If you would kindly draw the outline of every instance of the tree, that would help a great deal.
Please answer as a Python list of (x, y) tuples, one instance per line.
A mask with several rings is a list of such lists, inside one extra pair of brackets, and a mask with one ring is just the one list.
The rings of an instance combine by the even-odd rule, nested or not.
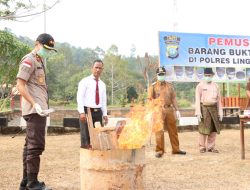
[(104, 58), (104, 67), (103, 80), (105, 80), (107, 87), (107, 92), (109, 97), (108, 100), (111, 100), (110, 104), (118, 103), (118, 99), (122, 96), (126, 97), (126, 91), (128, 79), (128, 76), (126, 79), (127, 69), (126, 64), (128, 63), (121, 59), (121, 57), (118, 53), (118, 47), (114, 45), (113, 45), (108, 49), (107, 53)]
[(30, 51), (30, 47), (26, 45), (21, 42), (12, 34), (6, 31), (1, 31), (0, 29), (0, 80), (2, 84), (5, 83), (12, 84), (15, 79), (17, 73), (18, 65), (18, 64), (22, 57)]
[(51, 5), (45, 5), (43, 2), (42, 4), (38, 1), (32, 0), (34, 1), (28, 0), (0, 0), (0, 19), (16, 21), (28, 17), (30, 17), (41, 14), (51, 9), (58, 3), (59, 3), (59, 0), (55, 0)]
[(130, 57), (134, 57), (135, 56), (136, 48), (136, 47), (133, 43), (132, 46), (130, 50)]
[(0, 13), (0, 17), (3, 19), (13, 19), (14, 16), (18, 10), (23, 9), (30, 9), (28, 8), (32, 6), (32, 5), (30, 1), (29, 1), (26, 3), (25, 3), (21, 1), (14, 1), (14, 2), (11, 0), (0, 0), (0, 8), (1, 6)]
[[(5, 98), (6, 100), (10, 98), (11, 90), (11, 88), (15, 85), (17, 70), (18, 72), (19, 63), (22, 57), (30, 51), (30, 47), (26, 45), (21, 42), (12, 34), (7, 31), (1, 31), (0, 29), (0, 94), (1, 94), (0, 98)], [(6, 101), (1, 101), (0, 104), (0, 110), (2, 110)], [(6, 95), (7, 93), (7, 96), (3, 96)]]
[(94, 49), (94, 50), (96, 54), (97, 54), (100, 59), (103, 59), (105, 55), (105, 51), (98, 46)]
[(127, 92), (127, 93), (128, 102), (132, 102), (131, 101), (138, 98), (138, 95), (135, 88), (132, 86), (130, 87), (128, 87)]
[(145, 54), (144, 58), (139, 58), (141, 57), (137, 56), (137, 61), (140, 66), (141, 72), (143, 75), (145, 83), (146, 83), (147, 89), (149, 88), (150, 82), (152, 82), (153, 78), (155, 75), (156, 68), (159, 66), (158, 59), (155, 58), (148, 55), (148, 53), (145, 53)]

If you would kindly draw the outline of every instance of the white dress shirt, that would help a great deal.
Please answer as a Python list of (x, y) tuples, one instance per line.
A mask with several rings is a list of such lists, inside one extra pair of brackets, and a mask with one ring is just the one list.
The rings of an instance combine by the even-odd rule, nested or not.
[(107, 105), (106, 90), (106, 86), (104, 82), (102, 80), (98, 79), (99, 95), (99, 103), (97, 106), (95, 101), (96, 89), (96, 81), (94, 76), (92, 75), (89, 76), (84, 78), (80, 81), (78, 85), (77, 98), (77, 102), (78, 106), (77, 108), (79, 113), (85, 113), (84, 109), (84, 105), (85, 107), (96, 108), (101, 108), (102, 112), (103, 112), (103, 116), (107, 116)]

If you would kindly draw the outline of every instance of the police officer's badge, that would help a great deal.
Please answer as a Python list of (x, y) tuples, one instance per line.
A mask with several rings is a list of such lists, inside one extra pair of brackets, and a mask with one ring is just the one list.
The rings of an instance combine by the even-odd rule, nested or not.
[(179, 49), (180, 37), (172, 35), (168, 36), (165, 36), (164, 39), (166, 46), (166, 56), (169, 58), (173, 59), (178, 57), (179, 55), (179, 51), (178, 51)]
[(38, 84), (44, 84), (45, 80), (45, 76), (41, 74), (40, 74), (37, 79), (38, 80)]

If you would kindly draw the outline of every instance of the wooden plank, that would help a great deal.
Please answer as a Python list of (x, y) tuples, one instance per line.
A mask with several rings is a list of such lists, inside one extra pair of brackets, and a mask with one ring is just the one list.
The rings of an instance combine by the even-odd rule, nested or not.
[(91, 144), (93, 149), (97, 149), (100, 150), (100, 145), (99, 141), (97, 137), (97, 133), (99, 133), (94, 130), (93, 122), (92, 117), (92, 115), (90, 109), (91, 108), (87, 108), (87, 119), (88, 127), (89, 131), (90, 141)]
[(236, 105), (235, 106), (239, 107), (240, 105), (240, 97), (237, 97), (236, 100)]
[(231, 97), (231, 107), (235, 107), (235, 97)]
[(104, 150), (117, 149), (118, 147), (117, 135), (115, 129), (117, 128), (113, 127), (102, 127), (94, 128), (93, 124), (92, 115), (90, 109), (91, 108), (87, 108), (87, 119), (89, 132), (90, 138), (90, 142), (92, 146), (92, 149), (97, 150)]
[(225, 107), (229, 107), (228, 98), (229, 97), (225, 97)]
[(249, 100), (247, 97), (235, 97), (229, 96), (231, 97), (221, 97), (222, 107), (240, 107), (241, 110), (247, 109), (248, 108)]
[(237, 87), (238, 91), (238, 97), (240, 97), (241, 96), (240, 91), (240, 86), (241, 86), (239, 82), (238, 85), (238, 89)]
[(118, 144), (116, 131), (103, 131), (98, 133), (98, 137), (100, 145), (100, 150), (111, 150), (116, 149), (118, 148)]
[(228, 101), (229, 105), (228, 103), (229, 107), (232, 107), (232, 97), (228, 97)]

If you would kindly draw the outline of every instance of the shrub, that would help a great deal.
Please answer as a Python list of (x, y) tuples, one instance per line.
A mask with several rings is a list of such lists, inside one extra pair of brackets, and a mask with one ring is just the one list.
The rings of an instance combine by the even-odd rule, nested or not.
[(180, 108), (187, 108), (191, 106), (191, 102), (185, 99), (181, 99), (177, 101), (178, 104)]

